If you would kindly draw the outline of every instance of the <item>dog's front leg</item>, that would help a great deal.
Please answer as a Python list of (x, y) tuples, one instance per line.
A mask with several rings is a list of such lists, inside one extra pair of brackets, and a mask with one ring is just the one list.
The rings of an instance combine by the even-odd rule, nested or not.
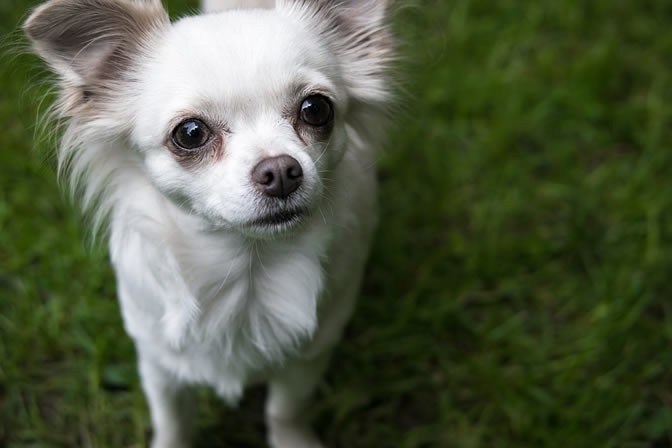
[(192, 408), (186, 387), (178, 382), (174, 376), (148, 358), (140, 355), (139, 368), (143, 388), (149, 405), (153, 429), (151, 448), (186, 448), (190, 446), (191, 420)]
[(326, 351), (312, 359), (290, 360), (269, 382), (269, 389), (266, 404), (266, 418), (268, 431), (269, 443), (272, 448), (322, 448), (323, 446), (313, 432), (310, 426), (311, 417), (308, 413), (313, 394), (321, 378), (329, 360), (330, 351)]

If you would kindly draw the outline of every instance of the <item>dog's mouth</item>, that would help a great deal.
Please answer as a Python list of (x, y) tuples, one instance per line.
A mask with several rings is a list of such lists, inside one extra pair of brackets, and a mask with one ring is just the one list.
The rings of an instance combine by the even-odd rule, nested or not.
[(288, 229), (298, 224), (307, 213), (307, 210), (303, 208), (295, 208), (286, 210), (274, 211), (266, 214), (249, 222), (248, 225), (249, 227), (270, 232), (284, 230)]

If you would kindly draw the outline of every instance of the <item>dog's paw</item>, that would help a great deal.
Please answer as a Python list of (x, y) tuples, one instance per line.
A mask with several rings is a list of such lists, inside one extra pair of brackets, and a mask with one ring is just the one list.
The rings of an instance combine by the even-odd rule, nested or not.
[(153, 438), (150, 446), (152, 448), (190, 448), (192, 444), (183, 438), (171, 437), (163, 437), (159, 435)]
[(269, 442), (270, 448), (326, 448), (319, 440), (310, 427), (306, 425), (280, 421), (275, 419), (268, 419)]

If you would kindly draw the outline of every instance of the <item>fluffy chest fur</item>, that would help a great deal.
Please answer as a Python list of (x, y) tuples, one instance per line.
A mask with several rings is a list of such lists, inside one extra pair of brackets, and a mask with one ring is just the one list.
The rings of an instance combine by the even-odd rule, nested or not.
[(148, 350), (170, 370), (185, 381), (211, 384), (224, 396), (234, 399), (241, 393), (244, 383), (284, 360), (313, 335), (318, 323), (318, 303), (323, 287), (323, 258), (328, 250), (330, 231), (315, 220), (306, 224), (306, 231), (285, 240), (263, 241), (247, 239), (227, 233), (205, 231), (157, 196), (151, 208), (142, 207), (153, 193), (149, 188), (144, 195), (136, 195), (113, 224), (111, 255), (117, 274), (120, 300), (127, 330), (144, 350)]

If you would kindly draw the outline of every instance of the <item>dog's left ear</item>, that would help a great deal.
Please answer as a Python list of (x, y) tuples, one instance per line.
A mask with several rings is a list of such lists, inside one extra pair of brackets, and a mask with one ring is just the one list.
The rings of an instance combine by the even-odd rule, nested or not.
[(390, 65), (395, 59), (395, 42), (390, 32), (390, 10), (394, 0), (276, 0), (276, 7), (280, 12), (298, 19), (327, 41), (343, 67), (343, 75), (354, 97), (370, 103), (385, 102), (389, 99), (390, 81), (389, 77)]
[(74, 103), (87, 101), (110, 90), (110, 83), (123, 78), (132, 70), (134, 61), (151, 35), (170, 21), (159, 0), (50, 0), (34, 10), (22, 27), (33, 43), (35, 50), (61, 78), (66, 96)]

